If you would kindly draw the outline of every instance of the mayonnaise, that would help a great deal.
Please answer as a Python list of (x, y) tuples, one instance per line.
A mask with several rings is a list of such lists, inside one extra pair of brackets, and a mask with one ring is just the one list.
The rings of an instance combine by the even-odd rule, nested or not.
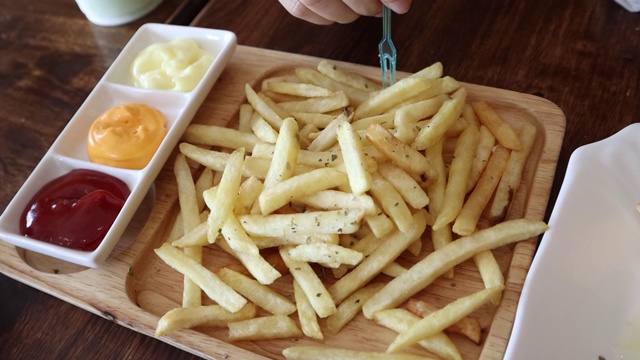
[(178, 39), (167, 43), (159, 43), (150, 45), (137, 56), (132, 65), (131, 70), (135, 86), (141, 88), (163, 90), (170, 90), (180, 92), (188, 92), (194, 89), (203, 77), (213, 61), (213, 55), (201, 49), (196, 41), (189, 39)]
[(145, 167), (154, 155), (167, 133), (167, 118), (158, 110), (142, 103), (131, 103), (114, 107), (102, 114), (95, 120), (90, 129), (88, 135), (87, 151), (91, 161), (110, 166), (129, 169), (141, 169)]

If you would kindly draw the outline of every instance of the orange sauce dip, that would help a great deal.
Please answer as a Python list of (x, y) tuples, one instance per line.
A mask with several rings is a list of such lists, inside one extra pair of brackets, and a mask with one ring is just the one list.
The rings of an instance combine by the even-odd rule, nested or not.
[(167, 133), (167, 119), (159, 110), (141, 103), (129, 103), (112, 108), (105, 112), (96, 119), (89, 130), (88, 136), (87, 149), (90, 160), (93, 162), (115, 167), (129, 169), (142, 169), (150, 162)]

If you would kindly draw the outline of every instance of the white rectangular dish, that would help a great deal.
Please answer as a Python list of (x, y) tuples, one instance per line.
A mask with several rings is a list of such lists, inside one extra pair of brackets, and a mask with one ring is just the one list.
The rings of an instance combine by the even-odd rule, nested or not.
[(640, 355), (640, 214), (635, 208), (640, 201), (640, 124), (633, 124), (607, 139), (581, 147), (572, 154), (564, 181), (549, 222), (549, 229), (544, 235), (526, 280), (516, 316), (513, 332), (504, 359), (639, 359)]
[[(161, 24), (147, 24), (140, 27), (41, 160), (0, 217), (0, 239), (18, 247), (88, 267), (98, 267), (104, 262), (120, 239), (125, 229), (185, 130), (233, 54), (237, 43), (235, 34), (229, 31)], [(46, 183), (75, 169), (85, 169), (98, 171), (115, 177), (125, 182), (131, 192), (115, 221), (95, 251), (74, 250), (27, 237), (21, 234), (19, 227), (20, 218), (29, 201)], [(87, 153), (87, 133), (91, 125), (98, 116), (112, 107), (131, 102), (143, 103), (157, 109), (167, 118), (167, 134), (149, 163), (140, 170), (118, 168), (91, 162)], [(183, 92), (143, 89), (134, 86), (130, 73), (131, 64), (140, 52), (151, 44), (164, 43), (183, 38), (195, 39), (201, 49), (213, 55), (213, 61), (196, 87), (191, 91)]]

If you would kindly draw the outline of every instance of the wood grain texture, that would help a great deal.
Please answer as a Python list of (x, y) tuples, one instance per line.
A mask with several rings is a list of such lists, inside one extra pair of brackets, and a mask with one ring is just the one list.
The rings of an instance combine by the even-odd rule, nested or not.
[[(125, 239), (105, 266), (99, 269), (59, 268), (59, 263), (25, 251), (11, 251), (11, 245), (0, 244), (7, 257), (0, 260), (2, 272), (93, 313), (110, 318), (114, 322), (152, 336), (159, 317), (172, 308), (181, 305), (182, 277), (152, 253), (165, 239), (170, 225), (174, 221), (177, 208), (177, 193), (170, 159), (156, 180), (155, 197), (150, 217), (134, 241)], [(470, 100), (487, 100), (517, 129), (525, 122), (537, 125), (540, 134), (524, 175), (524, 185), (514, 202), (510, 216), (543, 219), (564, 130), (564, 115), (554, 104), (538, 97), (466, 83)], [(227, 125), (236, 121), (239, 105), (245, 101), (244, 84), (249, 83), (256, 88), (265, 77), (292, 71), (295, 66), (315, 67), (319, 58), (240, 46), (194, 119), (194, 123)], [(475, 313), (486, 330), (484, 345), (478, 346), (463, 339), (454, 339), (463, 354), (470, 358), (492, 359), (501, 357), (510, 333), (523, 280), (532, 259), (536, 240), (532, 239), (513, 246), (495, 250), (496, 257), (507, 274), (507, 288), (500, 308), (484, 307)], [(281, 349), (294, 344), (313, 343), (308, 339), (228, 343), (226, 329), (200, 329), (179, 332), (161, 339), (175, 346), (208, 358), (222, 358), (225, 354), (239, 358), (281, 358)], [(383, 351), (393, 338), (394, 333), (360, 316), (337, 336), (327, 337), (325, 343), (333, 346)], [(458, 297), (484, 288), (472, 261), (460, 265), (454, 280), (440, 279), (416, 296), (442, 306)], [(235, 261), (215, 246), (206, 248), (203, 261), (210, 267), (220, 267)], [(377, 77), (377, 68), (348, 64), (341, 64), (346, 68), (371, 77)], [(290, 275), (277, 280), (273, 287), (283, 293), (290, 294)], [(408, 266), (417, 259), (405, 255), (400, 261)], [(425, 245), (424, 253), (431, 251), (430, 245)], [(412, 348), (415, 353), (425, 353)]]

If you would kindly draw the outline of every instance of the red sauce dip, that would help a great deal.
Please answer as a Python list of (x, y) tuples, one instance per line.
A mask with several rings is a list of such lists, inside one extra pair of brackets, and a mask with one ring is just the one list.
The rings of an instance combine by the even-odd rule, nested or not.
[(53, 180), (42, 187), (34, 196), (24, 210), (20, 222), (20, 231), (25, 236), (46, 242), (77, 250), (88, 251), (94, 251), (103, 239), (118, 215), (130, 193), (129, 187), (122, 181), (112, 176), (97, 171), (82, 169), (77, 169)]

